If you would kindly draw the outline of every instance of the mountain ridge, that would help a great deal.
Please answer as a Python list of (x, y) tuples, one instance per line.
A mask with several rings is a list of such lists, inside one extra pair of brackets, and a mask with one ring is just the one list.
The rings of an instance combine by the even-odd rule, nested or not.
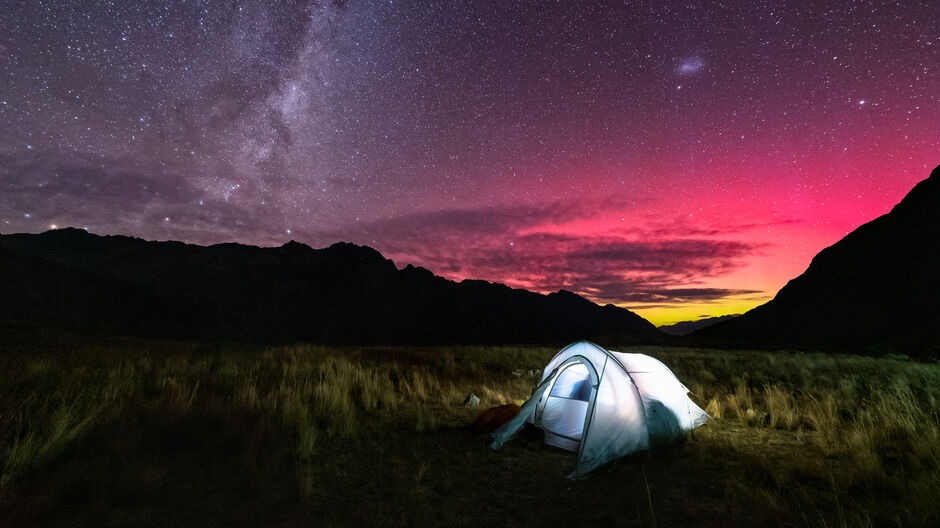
[(0, 322), (64, 328), (70, 330), (180, 338), (287, 340), (359, 344), (555, 344), (588, 337), (615, 336), (626, 341), (655, 339), (660, 335), (652, 324), (627, 309), (597, 305), (573, 293), (560, 291), (546, 295), (479, 280), (452, 281), (410, 264), (401, 269), (373, 248), (340, 241), (320, 250), (294, 240), (279, 246), (266, 248), (231, 242), (202, 246), (175, 241), (149, 241), (124, 235), (96, 235), (77, 228), (65, 228), (37, 234), (0, 234), (0, 295), (23, 308), (0, 310)]
[(667, 325), (662, 325), (657, 327), (660, 331), (669, 335), (680, 336), (684, 336), (722, 321), (736, 317), (741, 314), (727, 314), (719, 316), (709, 317), (696, 320), (692, 320), (682, 321)]

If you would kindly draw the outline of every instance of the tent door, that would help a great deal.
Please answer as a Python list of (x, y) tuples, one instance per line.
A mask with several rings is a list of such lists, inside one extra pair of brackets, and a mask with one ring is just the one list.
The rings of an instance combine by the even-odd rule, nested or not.
[(545, 432), (545, 442), (556, 447), (577, 452), (579, 448), (590, 402), (595, 390), (597, 376), (589, 364), (581, 360), (575, 360), (561, 368), (554, 381), (543, 398), (537, 423)]

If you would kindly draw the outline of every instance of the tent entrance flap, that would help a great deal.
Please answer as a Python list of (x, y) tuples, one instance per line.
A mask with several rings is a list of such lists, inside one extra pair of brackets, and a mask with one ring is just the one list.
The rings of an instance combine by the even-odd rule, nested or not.
[(545, 432), (545, 438), (546, 442), (557, 447), (576, 451), (581, 439), (589, 402), (555, 397), (549, 397), (542, 415), (541, 425)]
[(580, 360), (575, 360), (560, 369), (541, 406), (538, 425), (545, 430), (545, 441), (550, 445), (572, 451), (578, 450), (595, 384), (596, 375), (588, 364)]

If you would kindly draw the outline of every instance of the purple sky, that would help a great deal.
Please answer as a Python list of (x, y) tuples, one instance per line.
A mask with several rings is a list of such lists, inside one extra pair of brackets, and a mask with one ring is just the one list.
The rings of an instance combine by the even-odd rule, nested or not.
[(547, 3), (483, 2), (248, 2), (239, 4), (188, 1), (111, 6), (103, 2), (18, 2), (5, 4), (0, 22), (0, 232), (40, 232), (53, 225), (87, 227), (91, 232), (205, 243), (231, 241), (274, 246), (293, 238), (319, 248), (339, 240), (371, 245), (401, 265), (416, 263), (450, 278), (483, 278), (544, 292), (566, 288), (598, 301), (628, 306), (657, 324), (745, 310), (769, 299), (786, 281), (803, 271), (815, 253), (888, 209), (940, 162), (940, 11), (935, 2), (753, 2)]

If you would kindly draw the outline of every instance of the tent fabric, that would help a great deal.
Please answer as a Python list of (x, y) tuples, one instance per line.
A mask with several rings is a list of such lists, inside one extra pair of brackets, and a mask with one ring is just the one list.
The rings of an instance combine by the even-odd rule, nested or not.
[(518, 415), (493, 433), (492, 449), (498, 449), (528, 422), (546, 430), (546, 443), (578, 452), (578, 462), (572, 478), (582, 477), (599, 466), (631, 453), (648, 449), (658, 444), (667, 443), (704, 423), (709, 416), (688, 398), (688, 390), (664, 364), (652, 357), (636, 353), (613, 352), (586, 341), (580, 341), (562, 349), (545, 367), (542, 379)]
[(541, 416), (542, 427), (548, 432), (567, 437), (573, 440), (580, 440), (589, 402), (555, 397), (549, 397)]

